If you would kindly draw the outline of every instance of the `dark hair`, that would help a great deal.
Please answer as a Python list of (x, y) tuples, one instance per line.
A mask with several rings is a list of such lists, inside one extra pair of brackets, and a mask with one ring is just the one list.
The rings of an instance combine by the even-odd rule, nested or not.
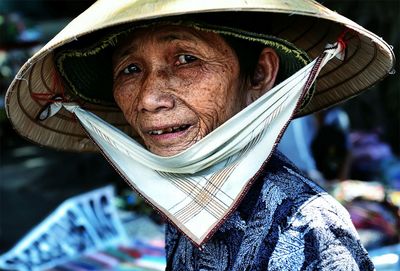
[[(242, 78), (250, 80), (252, 79), (258, 62), (259, 57), (262, 51), (266, 46), (260, 43), (250, 42), (246, 40), (236, 38), (229, 36), (223, 36), (224, 40), (228, 43), (228, 45), (232, 47), (236, 54), (238, 58), (240, 67), (240, 74)], [(280, 72), (283, 70), (279, 68), (275, 83), (277, 84), (286, 79), (284, 72)]]
[(232, 47), (238, 57), (241, 77), (247, 79), (251, 79), (253, 77), (255, 69), (257, 65), (260, 54), (263, 48), (262, 44), (253, 44), (244, 40), (243, 40), (228, 36), (224, 36), (225, 41)]

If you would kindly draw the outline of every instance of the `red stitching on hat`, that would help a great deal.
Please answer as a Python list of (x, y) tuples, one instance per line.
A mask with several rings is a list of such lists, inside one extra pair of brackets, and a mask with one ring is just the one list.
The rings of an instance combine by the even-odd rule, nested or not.
[(62, 82), (60, 77), (55, 69), (54, 69), (52, 73), (52, 85), (51, 90), (55, 91), (52, 93), (38, 93), (32, 92), (31, 95), (32, 99), (36, 101), (43, 101), (48, 103), (61, 102), (65, 102), (69, 100), (65, 97), (65, 92), (63, 83)]
[(349, 31), (349, 29), (347, 28), (342, 31), (342, 32), (339, 36), (337, 40), (337, 41), (341, 46), (343, 51), (344, 50), (347, 48), (347, 43), (349, 39), (347, 39), (346, 41), (345, 36)]
[[(347, 28), (345, 28), (338, 37), (337, 42), (341, 47), (343, 49), (341, 49), (345, 59), (347, 54), (346, 53), (347, 46), (349, 41), (354, 38), (357, 34), (354, 30)], [(352, 35), (347, 35), (347, 34), (351, 34)]]

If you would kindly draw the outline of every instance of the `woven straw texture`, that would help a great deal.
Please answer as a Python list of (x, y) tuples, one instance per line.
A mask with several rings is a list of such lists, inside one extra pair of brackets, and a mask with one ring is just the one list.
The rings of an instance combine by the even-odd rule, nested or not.
[[(287, 40), (305, 51), (313, 59), (321, 53), (326, 44), (335, 42), (344, 29), (350, 29), (344, 37), (347, 44), (345, 61), (335, 59), (326, 65), (317, 79), (316, 91), (309, 104), (297, 116), (305, 115), (336, 104), (357, 95), (383, 78), (393, 69), (394, 56), (390, 46), (374, 34), (348, 19), (332, 11), (313, 1), (271, 1), (251, 0), (243, 1), (191, 0), (135, 1), (121, 0), (117, 1), (100, 0), (74, 20), (52, 40), (30, 59), (23, 66), (10, 86), (6, 96), (6, 111), (14, 127), (21, 135), (34, 142), (59, 149), (78, 151), (97, 151), (96, 147), (87, 136), (72, 114), (62, 109), (58, 114), (43, 121), (37, 119), (38, 115), (54, 95), (69, 92), (60, 83), (54, 60), (54, 50), (69, 43), (78, 43), (92, 33), (122, 24), (132, 23), (155, 19), (162, 17), (207, 13), (212, 17), (218, 17), (220, 22), (227, 18), (234, 18), (236, 27), (259, 33), (267, 33)], [(104, 106), (82, 102), (82, 107), (93, 112), (108, 122), (129, 133), (130, 129), (118, 108), (110, 106)]]

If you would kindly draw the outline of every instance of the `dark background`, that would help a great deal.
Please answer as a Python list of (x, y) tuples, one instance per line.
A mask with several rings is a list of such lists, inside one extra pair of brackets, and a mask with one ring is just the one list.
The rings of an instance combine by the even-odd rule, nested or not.
[[(26, 141), (15, 134), (5, 116), (4, 105), (0, 104), (0, 228), (0, 254), (10, 248), (21, 237), (50, 213), (57, 205), (70, 196), (110, 183), (116, 184), (120, 190), (127, 188), (123, 182), (102, 157), (97, 154), (81, 154), (62, 152), (40, 147)], [(0, 72), (0, 94), (3, 98), (8, 85), (19, 68), (37, 46), (41, 46), (59, 31), (64, 25), (94, 2), (89, 0), (0, 0), (0, 52), (12, 52), (20, 55), (20, 62), (12, 63), (10, 70)], [(396, 155), (400, 155), (400, 85), (399, 74), (390, 76), (363, 94), (341, 105), (350, 117), (352, 130), (372, 131), (378, 133), (384, 142), (388, 143)], [(359, 1), (343, 0), (341, 1), (318, 1), (326, 6), (350, 18), (383, 38), (394, 47), (395, 54), (399, 55), (400, 41), (400, 0), (381, 0)], [(17, 34), (24, 29), (40, 32), (39, 36), (28, 37), (23, 40), (19, 39)], [(395, 70), (400, 71), (398, 62)]]

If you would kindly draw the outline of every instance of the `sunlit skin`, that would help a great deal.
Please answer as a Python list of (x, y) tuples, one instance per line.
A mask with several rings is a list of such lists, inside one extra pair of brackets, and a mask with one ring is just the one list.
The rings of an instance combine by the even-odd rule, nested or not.
[(138, 30), (125, 39), (119, 46), (113, 56), (114, 97), (116, 102), (121, 109), (127, 121), (141, 138), (148, 150), (160, 156), (172, 156), (186, 149), (204, 137), (249, 104), (253, 100), (260, 95), (259, 86), (255, 86), (241, 79), (238, 59), (234, 51), (218, 34), (200, 31), (188, 27), (176, 26), (160, 26), (156, 28)]

